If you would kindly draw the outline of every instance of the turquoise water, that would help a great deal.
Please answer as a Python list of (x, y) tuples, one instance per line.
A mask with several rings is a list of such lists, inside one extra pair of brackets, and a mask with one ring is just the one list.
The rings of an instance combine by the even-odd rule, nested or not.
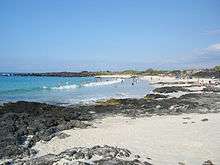
[(82, 77), (66, 77), (68, 78), (60, 77), (34, 77), (4, 76), (0, 76), (0, 103), (12, 101), (12, 102), (24, 100), (25, 101), (32, 101), (43, 102), (53, 104), (65, 104), (92, 103), (96, 101), (96, 100), (112, 98), (137, 98), (142, 97), (152, 89), (148, 82), (144, 80), (138, 79), (132, 86), (133, 79), (122, 79), (106, 78)]

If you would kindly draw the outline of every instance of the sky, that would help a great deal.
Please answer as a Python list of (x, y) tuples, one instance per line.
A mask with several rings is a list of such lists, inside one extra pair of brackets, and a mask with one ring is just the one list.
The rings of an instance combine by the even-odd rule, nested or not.
[(185, 0), (181, 1), (177, 0), (72, 0), (0, 0), (0, 72), (42, 72), (51, 71), (114, 70), (119, 70), (132, 69), (143, 70), (148, 68), (163, 69), (198, 68), (211, 67), (220, 63), (220, 0)]

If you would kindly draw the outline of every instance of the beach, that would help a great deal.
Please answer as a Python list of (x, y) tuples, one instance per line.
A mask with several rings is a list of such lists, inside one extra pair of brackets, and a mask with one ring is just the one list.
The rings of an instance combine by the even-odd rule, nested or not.
[[(34, 148), (34, 149), (39, 150), (39, 157), (50, 153), (57, 154), (69, 148), (76, 147), (92, 147), (96, 145), (107, 145), (120, 147), (128, 149), (132, 152), (138, 154), (143, 159), (147, 160), (153, 164), (163, 164), (176, 165), (180, 162), (187, 164), (201, 164), (206, 160), (211, 160), (217, 164), (220, 160), (219, 156), (220, 154), (220, 130), (219, 126), (220, 122), (220, 114), (186, 114), (175, 116), (157, 116), (134, 119), (127, 118), (120, 116), (106, 118), (102, 120), (95, 121), (94, 126), (95, 128), (68, 130), (63, 132), (71, 136), (64, 139), (54, 138), (50, 141), (48, 143), (38, 142)], [(209, 121), (200, 121), (206, 117)]]
[[(199, 80), (197, 78), (189, 79), (178, 79), (174, 77), (158, 76), (141, 76), (128, 79), (130, 83), (134, 81), (134, 88), (141, 80), (148, 81), (152, 87), (151, 91), (141, 98), (115, 98), (100, 100), (94, 104), (86, 105), (57, 106), (43, 103), (25, 102), (6, 103), (0, 108), (3, 113), (2, 119), (6, 124), (2, 126), (1, 130), (12, 130), (11, 124), (12, 120), (18, 129), (14, 130), (15, 138), (11, 140), (13, 149), (9, 152), (4, 142), (11, 137), (10, 131), (5, 131), (5, 137), (1, 137), (3, 143), (1, 145), (5, 147), (0, 153), (4, 158), (1, 162), (12, 162), (16, 164), (22, 163), (31, 164), (40, 164), (40, 162), (47, 162), (46, 164), (75, 164), (80, 163), (103, 164), (113, 163), (114, 164), (126, 163), (131, 164), (154, 164), (158, 165), (169, 164), (173, 165), (178, 164), (201, 164), (210, 165), (219, 163), (220, 146), (219, 141), (220, 102), (219, 79), (204, 78)], [(14, 145), (14, 141), (18, 141), (17, 137), (24, 140), (20, 142), (20, 145)], [(117, 79), (121, 79), (125, 77), (116, 75)], [(22, 154), (18, 160), (17, 153), (22, 153)]]
[[(101, 120), (94, 121), (93, 128), (69, 130), (62, 132), (70, 136), (64, 139), (54, 138), (47, 143), (38, 142), (34, 148), (39, 151), (38, 156), (46, 155), (50, 153), (57, 154), (69, 148), (76, 147), (91, 147), (97, 145), (107, 145), (120, 147), (128, 149), (132, 152), (138, 154), (143, 160), (147, 158), (149, 163), (156, 164), (167, 164), (174, 165), (179, 163), (190, 164), (201, 164), (206, 160), (211, 160), (215, 163), (220, 162), (219, 156), (220, 154), (220, 144), (218, 139), (220, 139), (220, 129), (218, 125), (220, 124), (220, 113), (204, 114), (193, 114), (170, 115), (160, 116), (155, 115), (151, 117), (145, 117), (133, 119), (121, 116), (107, 117)], [(179, 80), (173, 77), (150, 76), (141, 77), (149, 81), (157, 87), (165, 86), (158, 84), (160, 82), (167, 83), (171, 88), (173, 83), (178, 83), (178, 86), (185, 86), (193, 92), (191, 93), (200, 93), (212, 79), (200, 79), (199, 81), (205, 84), (199, 84), (198, 79), (183, 80)], [(170, 96), (174, 97), (179, 97), (190, 92), (180, 93), (176, 92)], [(188, 85), (192, 82), (198, 86), (188, 87)]]
[(0, 165), (220, 165), (220, 0), (181, 1), (111, 0), (0, 0)]

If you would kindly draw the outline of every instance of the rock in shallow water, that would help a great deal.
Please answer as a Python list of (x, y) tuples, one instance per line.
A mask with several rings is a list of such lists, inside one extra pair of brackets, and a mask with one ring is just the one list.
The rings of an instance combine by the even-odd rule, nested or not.
[(149, 99), (161, 99), (166, 98), (169, 96), (158, 94), (147, 94), (147, 95), (143, 98), (148, 100)]
[(205, 122), (203, 121), (209, 121), (207, 120), (209, 119), (205, 118), (201, 120), (201, 121)]
[(183, 92), (190, 92), (190, 90), (180, 86), (165, 86), (167, 87), (162, 87), (154, 89), (153, 92), (164, 93), (170, 93), (182, 91)]
[(201, 165), (215, 165), (211, 162), (213, 161), (208, 160), (206, 161)]

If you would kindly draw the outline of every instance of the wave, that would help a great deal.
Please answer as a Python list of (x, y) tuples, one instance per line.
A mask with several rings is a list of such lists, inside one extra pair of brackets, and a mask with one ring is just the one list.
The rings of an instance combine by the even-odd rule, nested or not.
[[(63, 85), (52, 87), (43, 86), (42, 89), (47, 89), (60, 90), (64, 90), (75, 89), (81, 87), (93, 87), (98, 86), (109, 85), (122, 82), (122, 79), (116, 79), (118, 80), (106, 81), (96, 82), (92, 82), (84, 84), (78, 85), (74, 84), (70, 85)], [(68, 84), (67, 82), (66, 84)]]
[(85, 84), (84, 84), (81, 86), (88, 87), (101, 86), (105, 85), (109, 85), (118, 83), (122, 82), (122, 79), (115, 79), (117, 80), (108, 81), (94, 82), (89, 83)]
[(1, 91), (1, 94), (11, 94), (24, 93), (36, 91), (47, 90), (69, 90), (78, 88), (83, 87), (92, 87), (99, 86), (110, 85), (122, 82), (122, 79), (117, 79), (115, 80), (104, 81), (96, 82), (92, 82), (84, 84), (77, 85), (75, 84), (69, 84), (68, 82), (64, 85), (55, 86), (51, 87), (45, 86), (39, 87), (27, 88), (15, 89), (3, 91)]
[[(75, 84), (71, 84), (73, 85), (66, 85), (54, 87), (49, 88), (51, 89), (62, 90), (72, 89), (75, 89), (79, 86)], [(42, 87), (45, 89), (46, 89), (46, 87)]]

